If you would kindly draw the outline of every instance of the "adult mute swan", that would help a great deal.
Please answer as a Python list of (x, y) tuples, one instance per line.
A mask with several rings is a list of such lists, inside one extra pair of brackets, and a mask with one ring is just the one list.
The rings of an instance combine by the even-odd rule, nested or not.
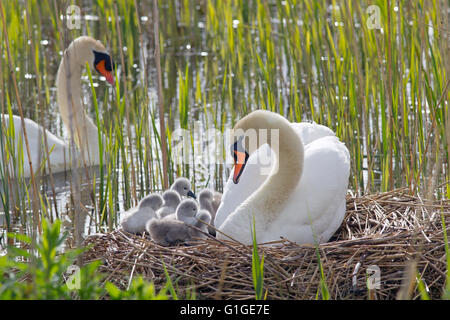
[[(87, 62), (95, 68), (110, 84), (114, 86), (113, 63), (105, 48), (99, 41), (87, 36), (83, 36), (74, 40), (64, 52), (58, 71), (56, 80), (57, 96), (57, 101), (63, 122), (70, 134), (71, 117), (73, 125), (74, 139), (83, 157), (83, 164), (92, 165), (99, 165), (99, 152), (98, 131), (96, 126), (82, 107), (81, 96), (81, 73)], [(44, 128), (30, 119), (24, 119), (29, 143), (32, 166), (34, 171), (38, 170), (44, 162), (47, 169), (48, 167), (45, 149), (43, 142), (44, 134)], [(46, 130), (47, 143), (49, 152), (50, 167), (53, 173), (64, 171), (71, 168), (66, 164), (70, 163), (70, 145)], [(23, 176), (27, 177), (31, 176), (28, 157), (25, 147), (25, 142), (19, 143), (20, 139), (24, 142), (21, 118), (14, 115), (11, 120), (9, 115), (5, 114), (0, 117), (2, 127), (9, 128), (11, 121), (14, 125), (15, 154), (23, 152)]]
[[(350, 165), (349, 151), (330, 129), (320, 125), (305, 123), (291, 123), (281, 116), (272, 112), (260, 110), (251, 113), (239, 121), (234, 128), (232, 151), (235, 165), (224, 190), (221, 204), (216, 214), (215, 223), (216, 228), (225, 234), (217, 233), (218, 239), (229, 239), (227, 235), (245, 244), (252, 244), (251, 231), (254, 217), (256, 238), (258, 243), (279, 240), (281, 236), (297, 243), (320, 243), (328, 241), (340, 225), (344, 217), (346, 204), (345, 197), (347, 191)], [(261, 162), (265, 155), (269, 155), (269, 168)], [(253, 143), (249, 142), (252, 131), (256, 133)]]

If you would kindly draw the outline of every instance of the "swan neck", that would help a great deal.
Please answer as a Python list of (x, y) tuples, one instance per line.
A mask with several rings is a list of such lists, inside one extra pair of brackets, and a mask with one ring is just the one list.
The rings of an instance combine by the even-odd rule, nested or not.
[(266, 213), (268, 221), (274, 220), (276, 216), (280, 213), (299, 183), (302, 174), (304, 157), (303, 143), (297, 133), (292, 128), (288, 122), (284, 121), (273, 127), (267, 129), (279, 129), (279, 134), (278, 139), (269, 138), (267, 142), (275, 154), (275, 159), (274, 168), (272, 172), (261, 187), (254, 195), (253, 201), (256, 207), (258, 207), (260, 212)]
[(61, 117), (66, 128), (80, 150), (86, 164), (98, 164), (99, 160), (98, 130), (90, 117), (86, 113), (82, 106), (81, 95), (81, 83), (82, 65), (79, 61), (80, 59), (76, 55), (72, 44), (64, 53), (58, 70), (57, 79), (57, 100)]

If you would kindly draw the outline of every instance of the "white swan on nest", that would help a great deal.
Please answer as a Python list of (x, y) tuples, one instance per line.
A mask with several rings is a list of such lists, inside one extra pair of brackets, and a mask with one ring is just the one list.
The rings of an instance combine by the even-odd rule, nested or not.
[[(345, 196), (347, 191), (350, 165), (350, 158), (348, 150), (329, 128), (317, 124), (301, 123), (291, 123), (278, 114), (267, 111), (259, 110), (246, 116), (236, 124), (234, 134), (233, 154), (235, 161), (235, 166), (225, 187), (222, 201), (215, 218), (215, 225), (220, 231), (245, 244), (252, 244), (251, 230), (254, 216), (257, 243), (279, 240), (281, 236), (297, 243), (320, 243), (328, 241), (340, 225), (344, 217), (346, 205)], [(258, 137), (253, 145), (239, 131), (266, 129), (268, 138), (264, 140)], [(264, 166), (257, 162), (266, 154), (269, 154), (271, 162), (265, 172), (261, 171)], [(270, 129), (278, 129), (278, 147), (274, 145), (272, 137), (277, 134)], [(216, 234), (219, 239), (230, 239), (220, 232)]]
[[(81, 73), (87, 62), (95, 68), (110, 84), (114, 86), (113, 69), (113, 62), (103, 45), (98, 41), (90, 37), (83, 36), (74, 40), (64, 52), (58, 71), (56, 80), (57, 94), (57, 101), (63, 122), (70, 135), (71, 112), (73, 121), (74, 140), (82, 154), (82, 164), (93, 165), (99, 165), (99, 151), (98, 130), (95, 124), (82, 107), (81, 98)], [(24, 118), (30, 150), (31, 162), (35, 172), (43, 165), (48, 169), (47, 155), (44, 143), (44, 128), (32, 120)], [(70, 169), (70, 145), (47, 130), (45, 131), (49, 154), (48, 156), (52, 173), (60, 172)], [(15, 115), (11, 117), (7, 114), (1, 114), (0, 119), (2, 123), (2, 129), (8, 130), (11, 121), (14, 126), (14, 144), (16, 155), (23, 152), (23, 177), (31, 177), (30, 167), (23, 134), (21, 118)], [(4, 163), (0, 162), (0, 166)]]

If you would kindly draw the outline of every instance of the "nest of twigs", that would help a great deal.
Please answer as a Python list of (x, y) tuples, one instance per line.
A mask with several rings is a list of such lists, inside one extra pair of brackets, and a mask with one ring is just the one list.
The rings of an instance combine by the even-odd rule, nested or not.
[[(435, 299), (441, 298), (447, 273), (442, 214), (446, 219), (447, 234), (450, 234), (450, 203), (446, 201), (428, 201), (409, 195), (401, 190), (359, 197), (348, 196), (346, 216), (341, 227), (329, 242), (315, 247), (311, 245), (300, 245), (281, 239), (278, 246), (259, 245), (259, 255), (264, 254), (264, 288), (268, 299), (310, 299), (321, 298), (321, 279), (323, 279), (331, 299), (374, 299), (419, 298), (418, 282), (420, 278), (429, 296)], [(100, 259), (103, 263), (99, 270), (107, 274), (105, 281), (110, 281), (125, 289), (133, 278), (139, 274), (159, 287), (164, 286), (168, 280), (163, 269), (166, 268), (173, 284), (182, 293), (195, 291), (197, 299), (253, 299), (255, 295), (252, 274), (252, 247), (229, 241), (220, 241), (214, 238), (199, 241), (195, 244), (170, 247), (159, 246), (145, 236), (135, 236), (117, 230), (109, 234), (93, 235), (87, 238), (85, 244), (92, 248), (84, 254), (84, 263)]]

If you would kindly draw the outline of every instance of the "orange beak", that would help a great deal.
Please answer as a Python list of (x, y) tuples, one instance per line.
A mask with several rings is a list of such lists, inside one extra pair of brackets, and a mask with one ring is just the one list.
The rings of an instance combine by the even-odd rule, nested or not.
[(239, 181), (240, 177), (241, 176), (247, 161), (248, 157), (248, 155), (244, 152), (239, 151), (235, 150), (234, 152), (235, 156), (234, 170), (233, 181), (236, 185)]
[(114, 85), (114, 79), (113, 75), (111, 71), (107, 71), (105, 67), (105, 60), (101, 60), (95, 67), (98, 72), (106, 78), (107, 82), (111, 84), (112, 85)]

